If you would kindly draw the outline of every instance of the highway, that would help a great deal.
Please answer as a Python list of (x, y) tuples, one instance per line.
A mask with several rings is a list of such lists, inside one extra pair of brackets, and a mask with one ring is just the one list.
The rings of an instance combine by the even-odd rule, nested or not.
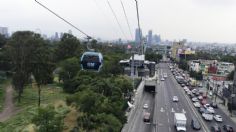
[[(143, 88), (144, 84), (144, 82), (141, 82), (140, 86), (138, 87), (137, 92), (135, 99), (135, 105), (133, 109), (132, 109), (128, 118), (128, 122), (124, 127), (122, 130), (122, 132), (149, 132), (152, 130), (152, 126), (153, 127), (151, 122), (149, 123), (145, 123), (143, 120), (143, 116), (145, 111), (147, 111), (151, 113), (151, 117), (152, 117), (154, 110), (153, 108), (154, 104), (154, 97), (156, 97), (152, 94), (147, 92), (144, 92)], [(148, 109), (143, 109), (143, 105), (146, 103), (147, 103), (149, 107)], [(152, 121), (152, 118), (151, 119)]]
[[(223, 118), (223, 123), (217, 123), (215, 120), (208, 122), (204, 120), (198, 111), (193, 105), (192, 101), (186, 94), (181, 86), (177, 82), (169, 69), (168, 65), (165, 63), (159, 63), (157, 74), (159, 78), (157, 82), (157, 87), (155, 97), (153, 94), (144, 91), (144, 83), (143, 81), (137, 90), (137, 94), (135, 98), (135, 106), (132, 110), (128, 118), (128, 122), (121, 131), (124, 132), (176, 132), (174, 125), (174, 113), (176, 112), (181, 113), (185, 113), (187, 120), (187, 132), (191, 132), (196, 131), (191, 128), (191, 122), (192, 118), (198, 119), (199, 123), (200, 123), (202, 128), (199, 132), (209, 132), (211, 127), (211, 126), (218, 125), (222, 128), (223, 125), (226, 124), (233, 126), (235, 131), (236, 130), (234, 122), (227, 116), (223, 113), (221, 109), (215, 109), (216, 113), (221, 115)], [(152, 117), (150, 123), (143, 122), (143, 115), (145, 111), (149, 111)], [(168, 77), (163, 81), (159, 81), (163, 73), (167, 73)], [(143, 110), (143, 106), (146, 102), (149, 106), (148, 110), (144, 109)], [(177, 96), (179, 100), (178, 102), (173, 102), (173, 96)]]

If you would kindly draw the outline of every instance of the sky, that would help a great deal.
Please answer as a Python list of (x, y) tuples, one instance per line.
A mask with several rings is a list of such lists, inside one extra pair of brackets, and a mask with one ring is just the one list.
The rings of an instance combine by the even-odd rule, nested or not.
[[(188, 41), (201, 42), (235, 43), (236, 43), (236, 0), (138, 0), (139, 4), (140, 19), (140, 23), (143, 34), (147, 34), (148, 30), (152, 30), (154, 34), (160, 34), (163, 41), (164, 40), (176, 40), (187, 39)], [(121, 29), (116, 21), (108, 4), (107, 0), (37, 0), (39, 1), (72, 23), (87, 34), (96, 38), (99, 38), (107, 40), (113, 40), (118, 38), (131, 40), (135, 34), (135, 29), (138, 27), (135, 4), (135, 0), (122, 0), (126, 11), (132, 34), (131, 36), (128, 28), (122, 8), (120, 0), (109, 0), (110, 3), (116, 15), (121, 26)], [(9, 33), (20, 30), (29, 30), (39, 32), (43, 34), (52, 35), (56, 32), (67, 32), (71, 29), (74, 35), (75, 35), (79, 38), (84, 38), (85, 36), (62, 21), (40, 6), (33, 0), (0, 0), (0, 27), (9, 27)]]

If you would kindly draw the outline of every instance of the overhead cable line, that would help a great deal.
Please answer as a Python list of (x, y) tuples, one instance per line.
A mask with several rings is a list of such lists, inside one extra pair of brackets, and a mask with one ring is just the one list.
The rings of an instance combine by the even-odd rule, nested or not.
[(64, 18), (59, 15), (44, 5), (36, 0), (34, 1), (36, 2), (44, 8), (59, 18), (68, 24), (72, 27), (76, 29), (76, 30), (80, 32), (86, 36), (88, 40), (93, 38), (87, 34), (74, 25), (70, 22), (68, 21)]
[(121, 26), (121, 25), (118, 20), (117, 16), (114, 11), (109, 1), (107, 0), (107, 2), (112, 12), (114, 17), (115, 17), (117, 23), (124, 37), (128, 40)]
[(125, 10), (124, 5), (122, 1), (123, 0), (120, 0), (123, 10), (126, 20), (129, 30), (132, 40), (134, 40), (133, 37), (130, 26), (127, 15)]
[[(110, 22), (108, 23), (106, 20), (107, 24), (114, 23), (112, 22), (114, 21), (111, 21), (111, 17), (109, 20), (109, 16), (108, 18), (107, 14), (105, 14), (103, 8), (102, 10), (101, 6), (99, 6), (98, 2), (95, 0), (93, 0), (95, 4), (100, 11), (103, 15), (105, 19), (106, 19)], [(117, 36), (118, 31), (117, 27), (116, 27), (112, 24), (111, 25), (113, 25), (111, 27), (116, 30), (112, 32), (116, 33)], [(116, 23), (113, 24), (117, 25), (116, 24)]]

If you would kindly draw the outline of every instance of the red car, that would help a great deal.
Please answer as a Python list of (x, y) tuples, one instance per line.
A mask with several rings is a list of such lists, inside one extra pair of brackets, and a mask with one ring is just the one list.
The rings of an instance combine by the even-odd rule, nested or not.
[(204, 99), (202, 101), (201, 99), (201, 104), (204, 105), (208, 102)]

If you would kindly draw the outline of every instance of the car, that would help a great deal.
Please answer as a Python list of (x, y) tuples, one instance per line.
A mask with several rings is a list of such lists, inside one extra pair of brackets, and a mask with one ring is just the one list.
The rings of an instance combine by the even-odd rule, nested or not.
[(215, 113), (214, 108), (210, 107), (206, 108), (206, 110), (210, 113), (214, 114)]
[(162, 76), (161, 81), (165, 81), (165, 80)]
[(202, 117), (207, 121), (212, 121), (213, 119), (213, 115), (209, 113), (205, 112), (203, 114), (202, 112)]
[(217, 122), (223, 122), (223, 120), (221, 116), (219, 115), (215, 115), (214, 118)]
[(198, 99), (201, 100), (204, 98), (200, 95), (199, 97), (198, 95)]
[(233, 127), (232, 127), (229, 125), (223, 125), (223, 130), (227, 132), (234, 132)]
[(201, 113), (203, 113), (207, 110), (203, 107), (200, 107), (198, 111)]
[(173, 96), (173, 102), (178, 102), (178, 97), (177, 96)]
[(202, 105), (204, 105), (208, 102), (204, 99), (202, 99), (201, 102)]
[(143, 117), (143, 121), (146, 122), (150, 122), (150, 113), (149, 112), (145, 112)]
[(197, 119), (193, 118), (191, 122), (191, 124), (192, 128), (196, 130), (200, 130), (201, 128), (201, 126)]
[(200, 108), (201, 106), (199, 102), (194, 102), (193, 104), (196, 108)]
[(183, 83), (180, 85), (183, 87), (185, 87), (185, 84)]
[(197, 96), (201, 95), (200, 94), (198, 91), (194, 94)]
[(216, 126), (212, 126), (211, 128), (211, 132), (221, 132), (221, 130), (219, 126), (217, 124)]
[(214, 108), (218, 108), (218, 107), (217, 103), (213, 102), (209, 104), (211, 105), (210, 106)]
[(144, 109), (148, 109), (148, 104), (146, 102), (143, 107)]
[(203, 106), (206, 108), (210, 107), (210, 103), (209, 105), (208, 103)]
[(193, 102), (198, 102), (199, 101), (198, 98), (194, 97), (192, 99)]

